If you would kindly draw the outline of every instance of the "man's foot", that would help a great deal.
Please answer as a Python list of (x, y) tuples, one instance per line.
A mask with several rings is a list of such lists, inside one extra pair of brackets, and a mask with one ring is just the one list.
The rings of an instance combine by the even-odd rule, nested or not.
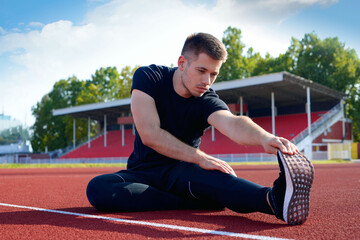
[(299, 153), (292, 155), (285, 154), (280, 151), (278, 151), (277, 155), (280, 168), (280, 174), (279, 178), (275, 180), (273, 187), (268, 196), (271, 206), (277, 218), (281, 219), (290, 225), (298, 225), (305, 222), (309, 213), (309, 201), (310, 189), (313, 182), (314, 172), (313, 165), (307, 157), (301, 153)]

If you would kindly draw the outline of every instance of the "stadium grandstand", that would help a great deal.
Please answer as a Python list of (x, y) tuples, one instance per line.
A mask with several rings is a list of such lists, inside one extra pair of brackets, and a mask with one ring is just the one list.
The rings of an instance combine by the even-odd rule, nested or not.
[[(215, 83), (212, 87), (227, 104), (232, 112), (237, 115), (246, 115), (266, 130), (276, 135), (290, 139), (302, 151), (312, 159), (328, 159), (328, 143), (352, 143), (352, 122), (344, 116), (344, 106), (345, 94), (301, 77), (285, 72), (271, 74), (236, 80)], [(74, 117), (74, 132), (73, 149), (60, 157), (60, 159), (104, 159), (108, 158), (125, 159), (132, 153), (134, 137), (134, 127), (130, 109), (130, 98), (108, 102), (98, 103), (53, 110), (53, 116), (68, 115)], [(235, 161), (249, 156), (253, 158), (268, 157), (260, 147), (238, 145), (211, 127), (204, 134), (200, 148), (206, 152), (228, 161)], [(102, 134), (90, 140), (90, 128), (88, 140), (85, 144), (77, 146), (75, 133), (76, 121), (80, 118), (97, 121), (102, 130)]]

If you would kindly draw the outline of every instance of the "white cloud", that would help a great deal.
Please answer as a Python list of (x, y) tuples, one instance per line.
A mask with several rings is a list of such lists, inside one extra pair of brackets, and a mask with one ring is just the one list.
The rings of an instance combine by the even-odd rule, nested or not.
[(6, 32), (0, 25), (0, 35), (2, 35), (6, 33)]
[(201, 31), (210, 33), (221, 39), (224, 30), (230, 25), (242, 29), (244, 42), (263, 54), (268, 51), (273, 55), (285, 51), (289, 44), (290, 36), (272, 32), (268, 29), (270, 24), (278, 24), (287, 17), (301, 9), (314, 4), (326, 5), (337, 1), (331, 0), (302, 0), (280, 1), (246, 0), (242, 1), (230, 0), (218, 0), (215, 5), (210, 8), (200, 4), (185, 4), (179, 0), (168, 1), (164, 0), (118, 0), (114, 0), (103, 5), (88, 13), (84, 20), (82, 25), (76, 26), (72, 22), (60, 20), (43, 26), (37, 22), (30, 22), (27, 26), (41, 29), (24, 33), (18, 32), (6, 33), (0, 26), (0, 53), (0, 57), (5, 54), (11, 54), (9, 59), (15, 68), (8, 64), (5, 73), (0, 75), (0, 103), (4, 104), (5, 112), (21, 120), (27, 115), (28, 123), (32, 125), (34, 119), (30, 119), (30, 109), (45, 94), (51, 90), (52, 86), (57, 80), (62, 79), (75, 75), (81, 79), (88, 79), (99, 67), (116, 66), (120, 69), (126, 65), (165, 64), (175, 64), (186, 36), (191, 33)]
[(297, 13), (301, 10), (308, 7), (313, 5), (318, 4), (322, 6), (328, 6), (339, 1), (337, 0), (243, 0), (239, 1), (235, 0), (218, 0), (215, 9), (214, 7), (214, 12), (222, 17), (233, 20), (238, 21), (239, 24), (243, 23), (245, 24), (249, 23), (253, 25), (260, 24), (270, 24), (279, 23), (288, 17), (293, 15)]
[(45, 26), (43, 23), (39, 22), (31, 22), (26, 26), (31, 27), (41, 27)]

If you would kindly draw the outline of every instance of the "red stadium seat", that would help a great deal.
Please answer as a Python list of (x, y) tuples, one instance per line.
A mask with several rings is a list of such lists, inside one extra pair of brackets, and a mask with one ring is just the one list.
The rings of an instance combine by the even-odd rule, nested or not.
[[(128, 157), (131, 153), (133, 149), (134, 136), (132, 133), (132, 129), (125, 130), (125, 146), (122, 146), (122, 134), (121, 130), (109, 131), (107, 137), (107, 147), (104, 147), (104, 137), (103, 135), (91, 141), (91, 148), (88, 148), (88, 144), (85, 144), (71, 152), (61, 157), (62, 158), (96, 158), (119, 157)], [(211, 136), (211, 129), (207, 130), (202, 138), (202, 142), (199, 149), (211, 154), (261, 153), (264, 150), (260, 147), (252, 146), (242, 146), (235, 143), (225, 136), (216, 130), (215, 131), (215, 141), (212, 141)], [(307, 116), (306, 112), (301, 114), (296, 114), (276, 116), (275, 120), (277, 125), (275, 127), (277, 136), (285, 137), (290, 140), (293, 138), (307, 127)], [(254, 118), (253, 121), (269, 132), (272, 132), (272, 126), (271, 117), (260, 117), (258, 118)], [(311, 121), (314, 122), (325, 112), (316, 112), (311, 114)]]

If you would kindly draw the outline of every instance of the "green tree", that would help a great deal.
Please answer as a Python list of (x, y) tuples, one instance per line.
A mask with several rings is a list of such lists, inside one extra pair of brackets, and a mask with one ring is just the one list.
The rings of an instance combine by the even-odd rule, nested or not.
[(292, 72), (294, 67), (294, 60), (287, 51), (285, 54), (281, 54), (277, 57), (273, 57), (269, 54), (266, 54), (265, 58), (263, 58), (259, 57), (257, 62), (255, 66), (252, 71), (252, 75), (254, 76), (267, 74), (272, 73), (281, 72), (283, 71)]
[(135, 72), (140, 66), (136, 66), (133, 68), (129, 67), (131, 66), (126, 66), (121, 70), (120, 74), (119, 89), (117, 92), (116, 98), (118, 99), (131, 97), (130, 96), (130, 91), (132, 84), (132, 79)]
[(251, 46), (248, 50), (244, 60), (244, 67), (246, 70), (246, 75), (244, 75), (244, 77), (248, 77), (252, 76), (254, 72), (259, 65), (259, 64), (263, 59), (259, 53), (254, 51), (254, 50)]
[[(110, 101), (123, 98), (130, 96), (130, 90), (132, 82), (132, 77), (137, 67), (133, 68), (126, 66), (119, 73), (115, 67), (100, 68), (92, 75), (90, 80), (83, 81), (78, 79), (74, 76), (65, 80), (60, 80), (54, 84), (52, 91), (44, 96), (32, 109), (33, 114), (36, 118), (35, 123), (32, 127), (33, 131), (32, 141), (31, 139), (32, 146), (35, 152), (40, 152), (45, 150), (45, 146), (50, 151), (57, 149), (64, 148), (72, 144), (73, 138), (73, 118), (69, 116), (52, 116), (52, 110), (85, 104)], [(88, 132), (88, 119), (76, 119), (76, 133), (77, 139), (86, 139)], [(91, 134), (93, 137), (96, 133), (96, 123), (91, 122)]]
[(228, 57), (225, 63), (222, 65), (220, 73), (217, 79), (217, 82), (225, 81), (243, 78), (249, 76), (249, 74), (245, 66), (245, 58), (242, 54), (245, 47), (244, 43), (242, 43), (241, 38), (241, 30), (236, 28), (231, 27), (229, 26), (224, 32), (223, 36), (222, 41), (228, 53)]
[(326, 38), (323, 40), (319, 39), (315, 33), (305, 34), (303, 39), (299, 41), (295, 39), (293, 41), (293, 45), (289, 49), (293, 50), (292, 54), (296, 57), (295, 67), (292, 72), (295, 74), (314, 81), (329, 87), (345, 93), (352, 86), (359, 80), (359, 76), (357, 70), (359, 64), (359, 60), (356, 54), (355, 50), (345, 48), (345, 44), (340, 42), (337, 37), (331, 38)]
[[(349, 98), (347, 101), (347, 113), (349, 117), (353, 122), (352, 124), (353, 126), (353, 133), (354, 141), (356, 142), (360, 142), (360, 81), (359, 84), (356, 84), (350, 89), (349, 94)], [(358, 72), (360, 73), (360, 68)]]
[(91, 76), (91, 79), (85, 81), (85, 84), (80, 93), (77, 99), (77, 105), (79, 105), (100, 102), (105, 102), (109, 100), (109, 94), (110, 90), (109, 88), (110, 82), (114, 82), (114, 79), (117, 79), (119, 74), (116, 67), (110, 67), (106, 68), (101, 68), (95, 72), (95, 74)]
[(94, 75), (92, 75), (91, 79), (86, 81), (84, 87), (80, 93), (77, 99), (77, 105), (87, 104), (91, 103), (112, 101), (113, 100), (125, 98), (130, 96), (130, 90), (132, 83), (132, 77), (135, 71), (139, 67), (132, 68), (129, 66), (125, 66), (119, 74), (118, 70), (114, 67), (101, 68), (96, 71)]
[[(33, 134), (31, 142), (33, 150), (36, 152), (44, 151), (47, 146), (49, 151), (51, 151), (56, 149), (63, 148), (70, 144), (72, 140), (72, 131), (71, 133), (67, 130), (67, 126), (72, 124), (72, 118), (68, 116), (56, 117), (52, 116), (52, 110), (76, 105), (77, 96), (85, 84), (74, 76), (65, 80), (61, 80), (55, 83), (51, 92), (47, 94), (32, 108), (32, 112), (35, 117), (35, 124), (32, 126)], [(78, 124), (77, 136), (83, 136), (85, 131), (82, 131), (81, 124)]]

